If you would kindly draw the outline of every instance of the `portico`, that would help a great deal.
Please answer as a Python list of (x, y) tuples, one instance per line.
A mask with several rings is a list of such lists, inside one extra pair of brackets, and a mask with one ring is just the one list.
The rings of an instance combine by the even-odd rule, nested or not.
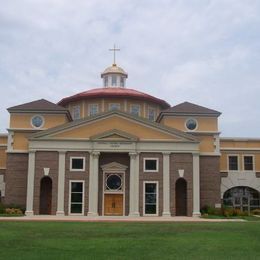
[[(65, 129), (61, 129), (54, 133), (50, 132), (45, 135), (37, 134), (32, 137), (29, 144), (30, 148), (28, 175), (27, 198), (32, 198), (40, 185), (37, 181), (41, 180), (45, 176), (54, 177), (58, 179), (53, 181), (53, 189), (57, 191), (57, 202), (54, 197), (51, 202), (56, 204), (56, 210), (50, 213), (60, 216), (65, 215), (85, 215), (92, 217), (109, 215), (138, 217), (143, 216), (162, 216), (167, 217), (176, 215), (175, 195), (171, 195), (175, 192), (175, 182), (180, 178), (185, 179), (188, 185), (187, 192), (192, 191), (192, 195), (189, 195), (184, 205), (187, 209), (187, 215), (199, 215), (199, 164), (198, 143), (196, 139), (176, 131), (167, 133), (168, 137), (166, 141), (162, 139), (157, 141), (143, 140), (138, 136), (126, 133), (120, 129), (103, 132), (82, 140), (63, 138), (62, 142), (56, 136)], [(33, 205), (36, 198), (32, 200), (28, 199), (26, 214), (31, 215), (35, 214), (34, 210), (37, 205)], [(175, 160), (182, 154), (186, 154), (189, 159), (181, 163)], [(57, 154), (57, 162), (52, 162), (53, 168), (48, 162), (48, 158), (53, 161), (53, 154)], [(148, 126), (161, 133), (166, 133), (165, 129), (159, 129), (154, 125)], [(38, 158), (44, 157), (46, 161), (46, 166), (36, 160), (38, 154)], [(123, 113), (113, 112), (112, 117), (123, 117)], [(130, 118), (132, 123), (139, 124), (138, 120)], [(73, 124), (72, 128), (79, 128)], [(85, 127), (86, 122), (80, 126)], [(128, 115), (124, 119), (129, 120)]]

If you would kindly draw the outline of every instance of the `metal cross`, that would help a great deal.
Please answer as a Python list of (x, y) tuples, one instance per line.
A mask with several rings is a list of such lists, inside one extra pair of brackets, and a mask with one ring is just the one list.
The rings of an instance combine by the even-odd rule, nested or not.
[(114, 53), (114, 63), (112, 64), (116, 65), (116, 51), (120, 51), (120, 49), (115, 47), (117, 46), (114, 44), (114, 48), (113, 49), (109, 49), (109, 51), (113, 51)]

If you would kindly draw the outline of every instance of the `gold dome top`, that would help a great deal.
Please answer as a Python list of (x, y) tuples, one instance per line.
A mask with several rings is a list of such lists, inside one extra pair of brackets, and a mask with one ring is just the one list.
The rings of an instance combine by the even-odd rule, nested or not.
[(104, 75), (111, 74), (121, 74), (125, 76), (126, 77), (128, 76), (126, 72), (120, 67), (115, 64), (113, 64), (113, 65), (105, 69), (103, 73), (101, 75), (102, 78)]

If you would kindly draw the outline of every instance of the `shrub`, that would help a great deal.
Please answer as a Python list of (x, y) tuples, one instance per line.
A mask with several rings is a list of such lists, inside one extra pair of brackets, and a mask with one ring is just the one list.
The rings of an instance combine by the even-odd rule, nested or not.
[(14, 208), (6, 208), (5, 211), (6, 214), (15, 215), (21, 215), (24, 213), (20, 210), (22, 209)]
[(255, 209), (250, 212), (254, 215), (260, 215), (260, 209)]
[(0, 214), (3, 214), (5, 212), (5, 208), (3, 204), (1, 202), (0, 205)]
[(25, 212), (25, 208), (22, 206), (15, 204), (7, 204), (3, 206), (5, 207), (5, 209), (9, 208), (18, 209), (22, 212), (23, 215)]
[(201, 210), (201, 214), (204, 215), (204, 214), (211, 215), (223, 215), (222, 209), (220, 208), (215, 208), (208, 205), (206, 205), (202, 207)]

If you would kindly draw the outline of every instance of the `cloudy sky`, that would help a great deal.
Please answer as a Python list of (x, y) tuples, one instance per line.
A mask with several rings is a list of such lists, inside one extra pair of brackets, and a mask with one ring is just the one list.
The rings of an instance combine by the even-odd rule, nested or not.
[(124, 68), (129, 74), (127, 86), (159, 97), (174, 105), (184, 101), (188, 101), (221, 111), (220, 128), (223, 136), (260, 137), (260, 0), (135, 0), (87, 0), (0, 0), (0, 88), (1, 92), (0, 109), (0, 131), (4, 132), (8, 125), (8, 107), (43, 98), (56, 102), (64, 97), (93, 88), (103, 86), (99, 75), (106, 67), (112, 64), (112, 53), (107, 50), (115, 43), (122, 49), (117, 56), (117, 64)]

